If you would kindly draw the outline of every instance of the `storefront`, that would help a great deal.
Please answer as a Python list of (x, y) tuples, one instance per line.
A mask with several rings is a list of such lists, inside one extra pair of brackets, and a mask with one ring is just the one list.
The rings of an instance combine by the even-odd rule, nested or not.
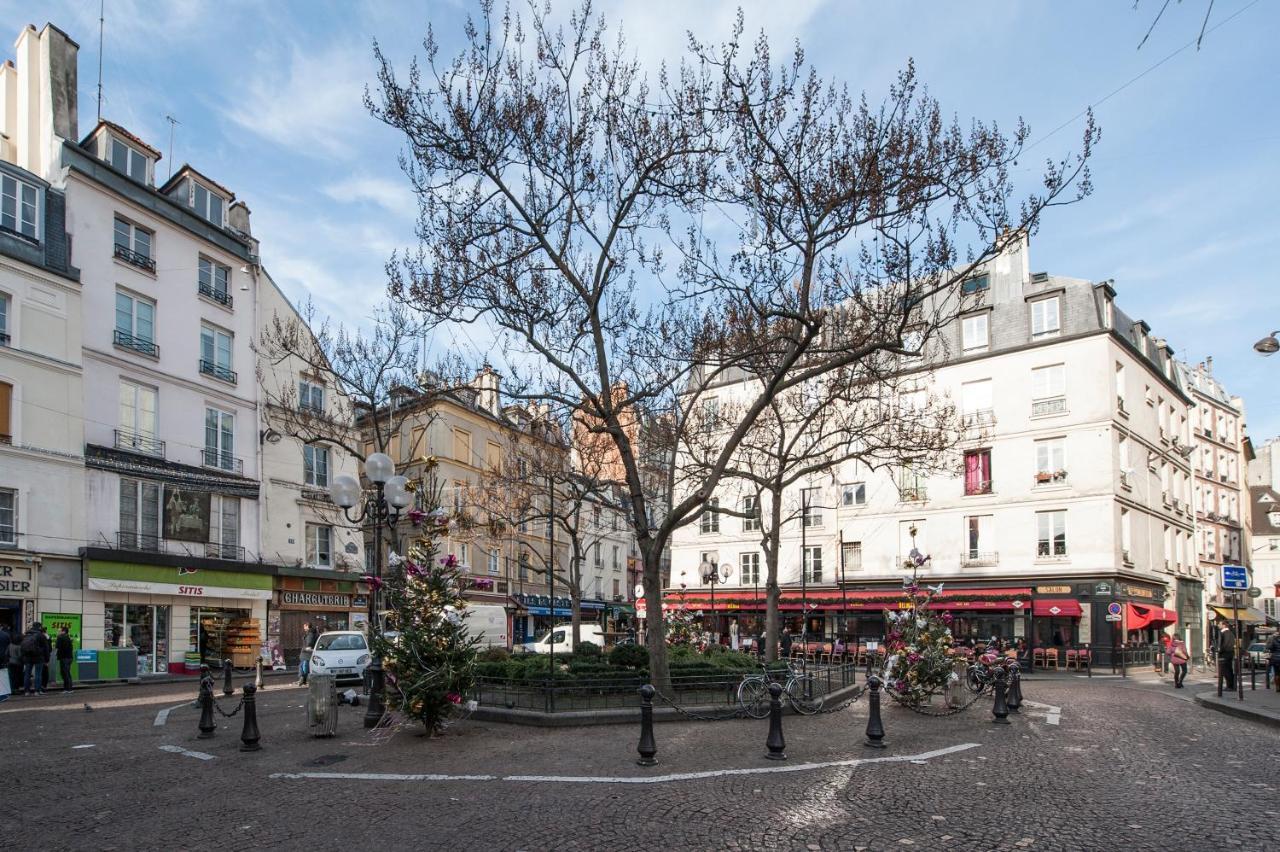
[(521, 644), (535, 640), (550, 630), (553, 625), (563, 623), (572, 617), (572, 602), (570, 598), (557, 596), (553, 599), (546, 595), (517, 594), (511, 596), (517, 605), (516, 614), (512, 620), (512, 632), (514, 644)]
[(267, 632), (268, 646), (273, 663), (292, 666), (297, 664), (302, 646), (303, 625), (308, 624), (318, 632), (337, 630), (362, 629), (367, 621), (366, 585), (350, 580), (295, 576), (277, 577), (277, 588), (272, 600)]
[(22, 557), (10, 558), (0, 553), (0, 625), (13, 632), (22, 633), (36, 619), (36, 565), (22, 561)]
[(272, 576), (259, 566), (237, 563), (237, 567), (262, 570), (220, 570), (197, 565), (160, 565), (92, 558), (85, 556), (84, 647), (91, 649), (133, 649), (137, 654), (137, 675), (197, 672), (202, 662), (215, 666), (230, 658), (236, 667), (251, 667), (262, 652), (267, 603), (272, 595)]

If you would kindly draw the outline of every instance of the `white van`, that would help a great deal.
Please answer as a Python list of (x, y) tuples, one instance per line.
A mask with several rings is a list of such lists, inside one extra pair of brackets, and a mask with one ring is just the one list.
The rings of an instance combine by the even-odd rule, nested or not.
[[(557, 653), (571, 653), (573, 649), (572, 644), (572, 624), (560, 624), (539, 639), (525, 644), (522, 648), (528, 653), (549, 654), (552, 650), (552, 641), (554, 638), (554, 648)], [(603, 649), (605, 643), (601, 627), (597, 624), (584, 624), (580, 624), (579, 635), (580, 642), (594, 645)]]
[(466, 608), (468, 615), (465, 624), (468, 636), (480, 638), (477, 647), (482, 649), (492, 647), (509, 648), (508, 633), (508, 619), (506, 609), (499, 605), (479, 605), (473, 604)]

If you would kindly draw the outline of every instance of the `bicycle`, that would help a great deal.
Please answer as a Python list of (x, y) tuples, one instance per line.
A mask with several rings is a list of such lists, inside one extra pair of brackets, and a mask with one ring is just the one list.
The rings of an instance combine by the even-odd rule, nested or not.
[[(813, 676), (803, 668), (788, 662), (787, 675), (783, 688), (785, 697), (795, 712), (805, 715), (815, 714), (821, 710), (825, 696), (813, 696)], [(771, 697), (768, 686), (775, 680), (767, 668), (762, 667), (762, 673), (744, 678), (737, 691), (738, 702), (749, 716), (759, 719), (767, 717), (770, 711)]]

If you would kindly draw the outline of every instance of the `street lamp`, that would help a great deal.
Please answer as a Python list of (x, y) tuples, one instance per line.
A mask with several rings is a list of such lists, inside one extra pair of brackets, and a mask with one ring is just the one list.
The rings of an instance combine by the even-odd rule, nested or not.
[[(384, 672), (381, 658), (372, 640), (375, 629), (380, 636), (382, 632), (377, 606), (377, 585), (382, 573), (382, 532), (384, 527), (393, 534), (401, 511), (412, 503), (414, 495), (408, 490), (406, 477), (395, 475), (395, 462), (384, 453), (373, 453), (364, 462), (364, 474), (375, 485), (372, 493), (366, 494), (355, 477), (345, 474), (335, 477), (329, 489), (330, 499), (342, 510), (349, 523), (372, 526), (374, 533), (374, 567), (368, 593), (368, 632), (371, 656), (369, 700), (364, 722), (365, 728), (374, 728), (384, 714)], [(360, 510), (353, 516), (351, 510), (358, 506)]]
[(1267, 356), (1275, 353), (1280, 350), (1280, 341), (1277, 337), (1280, 333), (1280, 331), (1273, 331), (1271, 334), (1261, 339), (1254, 344), (1254, 349), (1261, 354)]

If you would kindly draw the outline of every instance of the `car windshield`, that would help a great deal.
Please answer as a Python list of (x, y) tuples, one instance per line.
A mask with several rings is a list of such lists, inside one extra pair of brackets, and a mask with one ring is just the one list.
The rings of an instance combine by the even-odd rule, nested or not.
[(367, 647), (363, 636), (356, 634), (333, 634), (320, 636), (314, 650), (321, 651), (329, 650), (334, 651), (363, 650)]

